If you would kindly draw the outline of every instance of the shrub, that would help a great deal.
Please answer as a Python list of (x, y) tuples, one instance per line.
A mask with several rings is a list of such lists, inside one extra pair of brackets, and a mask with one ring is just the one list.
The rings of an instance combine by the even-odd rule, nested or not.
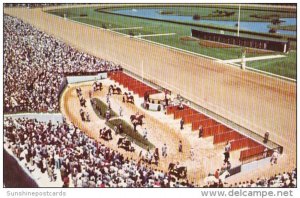
[[(103, 102), (99, 99), (95, 98), (92, 98), (91, 101), (92, 107), (94, 111), (100, 119), (105, 119), (105, 115), (108, 108), (108, 106)], [(116, 112), (114, 112), (111, 108), (110, 113), (111, 111), (111, 117), (114, 117), (118, 116)]]
[(121, 119), (116, 119), (108, 121), (107, 125), (111, 128), (114, 129), (115, 126), (119, 127), (118, 126), (122, 123), (123, 133), (119, 135), (124, 136), (125, 136), (126, 133), (128, 139), (131, 141), (132, 141), (139, 146), (145, 149), (150, 148), (148, 149), (152, 149), (156, 147), (150, 142), (146, 139), (144, 139), (142, 135), (137, 132), (136, 133), (131, 125), (130, 125), (125, 121)]

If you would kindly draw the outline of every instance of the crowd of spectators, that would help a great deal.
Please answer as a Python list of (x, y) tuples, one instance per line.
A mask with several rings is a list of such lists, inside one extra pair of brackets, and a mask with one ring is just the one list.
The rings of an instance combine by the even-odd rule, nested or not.
[(58, 98), (59, 88), (64, 76), (68, 74), (72, 74), (76, 75), (81, 74), (118, 70), (122, 67), (113, 63), (90, 55), (79, 51), (72, 47), (64, 43), (26, 23), (19, 19), (4, 14), (4, 104), (4, 112), (55, 112), (59, 110)]
[[(74, 126), (66, 123), (46, 123), (31, 119), (20, 119), (4, 118), (4, 129), (5, 143), (8, 147), (19, 160), (25, 160), (28, 168), (31, 172), (38, 170), (47, 175), (50, 182), (62, 181), (65, 188), (70, 186), (78, 187), (194, 187), (187, 181), (178, 182), (167, 173), (152, 168), (141, 162), (126, 158), (120, 153), (111, 149), (89, 137)], [(108, 61), (83, 53), (26, 23), (19, 19), (4, 14), (4, 112), (55, 112), (59, 110), (58, 98), (59, 88), (65, 76), (70, 74), (74, 75), (119, 70), (120, 66)], [(237, 183), (228, 187), (296, 187), (297, 173), (296, 169), (291, 172), (285, 172), (269, 178), (259, 178), (255, 181), (249, 181)]]
[[(63, 183), (63, 187), (67, 187), (71, 186), (78, 187), (191, 187), (194, 185), (185, 180), (180, 182), (166, 173), (160, 170), (154, 169), (140, 161), (126, 158), (120, 153), (107, 147), (99, 142), (89, 137), (73, 125), (65, 122), (61, 123), (42, 122), (32, 119), (21, 118), (15, 119), (9, 118), (5, 118), (4, 123), (4, 141), (7, 146), (19, 160), (26, 160), (29, 171), (38, 171), (48, 175), (49, 182), (55, 182), (60, 179)], [(55, 174), (58, 169), (60, 174)]]
[(284, 172), (281, 174), (276, 174), (273, 176), (269, 178), (257, 178), (256, 182), (252, 180), (243, 182), (236, 183), (233, 185), (228, 186), (230, 187), (240, 187), (238, 188), (246, 187), (244, 188), (253, 187), (282, 187), (286, 188), (291, 187), (296, 187), (297, 181), (297, 170), (296, 167), (293, 171), (289, 172)]

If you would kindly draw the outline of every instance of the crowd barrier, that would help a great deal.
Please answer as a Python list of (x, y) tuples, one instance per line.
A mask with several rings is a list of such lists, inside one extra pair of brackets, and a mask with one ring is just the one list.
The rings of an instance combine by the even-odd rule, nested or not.
[[(179, 111), (178, 107), (179, 109), (179, 106), (177, 105), (175, 106), (168, 106), (166, 109), (167, 116), (168, 115), (173, 114), (177, 111)], [(185, 105), (183, 105), (183, 109), (187, 109), (188, 107)]]
[(249, 138), (245, 137), (243, 137), (243, 138), (235, 140), (231, 142), (231, 149), (232, 151), (241, 149), (243, 148), (247, 148), (247, 147), (249, 148), (254, 147), (259, 145), (260, 144), (256, 142)]
[(234, 140), (239, 139), (243, 137), (244, 137), (244, 136), (237, 132), (233, 130), (229, 131), (223, 133), (215, 134), (214, 136), (213, 143), (216, 144), (223, 143), (225, 142)]
[(201, 125), (203, 128), (215, 125), (216, 125), (220, 124), (213, 119), (209, 118), (208, 119), (204, 119), (199, 121), (193, 122), (192, 123), (192, 130), (195, 131), (193, 130), (198, 130)]
[(80, 75), (71, 76), (67, 76), (67, 81), (69, 84), (83, 82), (99, 80), (107, 78), (107, 73), (98, 73), (94, 75), (84, 75), (78, 76)]
[[(261, 155), (261, 157), (265, 157), (263, 156), (264, 154), (265, 146), (261, 145), (257, 145), (259, 146), (252, 147), (245, 150), (242, 150), (240, 153), (240, 159), (238, 160), (243, 161), (244, 161), (252, 157), (259, 157), (257, 156)], [(269, 153), (270, 155), (270, 152), (267, 152), (265, 154), (267, 158), (268, 154)]]
[(144, 95), (147, 91), (150, 94), (159, 93), (159, 91), (132, 77), (120, 71), (116, 71), (118, 72), (109, 72), (108, 75), (111, 79), (117, 82), (121, 85), (122, 85), (129, 90), (134, 92), (134, 93), (139, 95), (139, 97), (144, 97)]
[(213, 136), (217, 134), (224, 133), (233, 130), (221, 124), (216, 124), (218, 125), (214, 125), (206, 127), (203, 128), (203, 132), (202, 136), (205, 137)]
[[(202, 137), (206, 137), (213, 136), (213, 143), (216, 144), (223, 143), (229, 141), (231, 142), (231, 151), (247, 148), (240, 152), (240, 161), (243, 161), (256, 158), (260, 158), (262, 156), (265, 149), (265, 146), (256, 142), (250, 138), (246, 137), (241, 134), (209, 117), (191, 108), (186, 105), (182, 105), (185, 107), (182, 110), (178, 109), (178, 105), (176, 106), (168, 106), (166, 109), (166, 114), (169, 115), (174, 114), (174, 119), (182, 118), (185, 124), (192, 123), (192, 130), (198, 130), (201, 125), (203, 129)], [(159, 93), (159, 91), (154, 89), (151, 87), (120, 71), (107, 73), (109, 77), (130, 90), (137, 94), (142, 98), (146, 92), (152, 94)]]
[(186, 115), (191, 115), (197, 113), (196, 111), (190, 108), (185, 108), (187, 109), (179, 110), (174, 112), (174, 119), (178, 119), (181, 118)]
[(194, 122), (196, 122), (204, 119), (208, 119), (208, 117), (203, 114), (197, 113), (189, 115), (187, 115), (183, 116), (184, 123), (187, 124)]
[(117, 70), (111, 71), (101, 71), (85, 72), (82, 71), (78, 72), (64, 72), (64, 75), (67, 76), (82, 76), (97, 75), (103, 73), (107, 73), (109, 76), (109, 73), (115, 72), (118, 73), (116, 72), (120, 72), (123, 70), (121, 69)]

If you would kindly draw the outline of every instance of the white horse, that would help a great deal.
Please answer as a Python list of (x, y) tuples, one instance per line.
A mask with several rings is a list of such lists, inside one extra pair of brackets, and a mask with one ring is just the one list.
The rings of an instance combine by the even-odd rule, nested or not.
[(226, 177), (230, 176), (230, 174), (227, 170), (223, 172), (219, 177), (219, 179), (217, 179), (214, 175), (206, 177), (204, 180), (205, 184), (207, 185), (211, 185), (215, 183), (219, 183), (219, 181), (220, 179), (222, 183), (224, 183), (226, 178)]

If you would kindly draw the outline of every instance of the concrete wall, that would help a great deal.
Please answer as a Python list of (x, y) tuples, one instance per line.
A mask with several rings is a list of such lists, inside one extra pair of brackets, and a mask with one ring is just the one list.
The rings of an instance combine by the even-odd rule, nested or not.
[(69, 76), (68, 75), (67, 80), (69, 84), (83, 82), (89, 81), (93, 81), (107, 78), (107, 73), (99, 73), (98, 75), (80, 76)]
[(52, 123), (60, 122), (59, 123), (63, 122), (63, 117), (61, 113), (22, 113), (18, 114), (8, 114), (4, 115), (4, 118), (9, 117), (14, 118), (12, 119), (24, 118), (33, 119), (37, 119), (38, 121), (47, 122), (51, 120)]

